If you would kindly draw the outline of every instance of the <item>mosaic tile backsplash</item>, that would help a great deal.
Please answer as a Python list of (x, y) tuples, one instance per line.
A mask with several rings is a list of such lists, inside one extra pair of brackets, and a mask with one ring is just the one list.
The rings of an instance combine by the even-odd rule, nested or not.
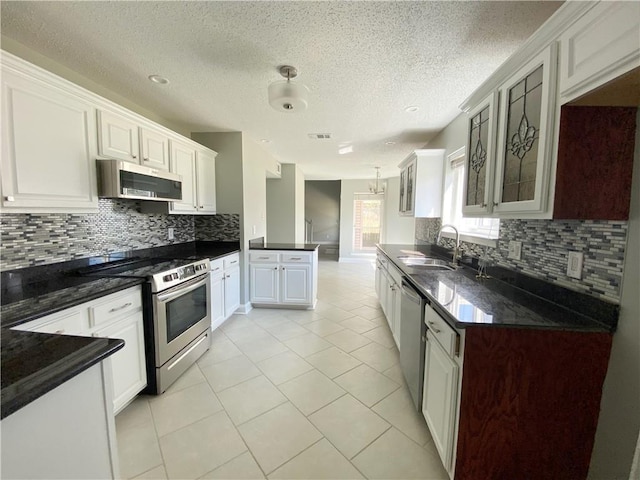
[(195, 224), (196, 240), (205, 241), (240, 241), (240, 219), (239, 214), (217, 214), (213, 216), (195, 216), (194, 219)]
[[(129, 200), (99, 199), (99, 213), (82, 214), (0, 214), (0, 271), (60, 262), (95, 255), (175, 244), (197, 240), (211, 240), (217, 227), (224, 232), (222, 240), (239, 240), (239, 222), (238, 215), (219, 215), (198, 217), (196, 221), (192, 215), (149, 214), (140, 212), (140, 202)], [(167, 232), (168, 227), (174, 227), (174, 240), (168, 240)], [(197, 228), (201, 228), (203, 235), (197, 235)], [(236, 238), (231, 238), (236, 227)]]
[[(628, 224), (624, 221), (536, 220), (500, 220), (500, 232), (497, 249), (471, 243), (461, 242), (463, 254), (481, 258), (486, 254), (490, 264), (501, 266), (583, 293), (616, 303), (620, 302), (621, 289)], [(431, 243), (435, 242), (441, 219), (428, 219), (416, 218), (416, 243)], [(566, 273), (568, 251), (582, 251), (584, 255), (582, 279), (569, 278)], [(521, 260), (508, 259), (508, 244), (510, 240), (522, 241)], [(442, 239), (440, 244), (452, 249), (455, 243), (449, 239)]]

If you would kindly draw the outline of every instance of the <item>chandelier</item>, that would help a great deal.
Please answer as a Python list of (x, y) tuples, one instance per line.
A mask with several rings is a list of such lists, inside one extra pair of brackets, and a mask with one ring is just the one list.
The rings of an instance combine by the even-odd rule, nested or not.
[(380, 167), (375, 167), (376, 171), (376, 179), (375, 184), (371, 183), (370, 182), (369, 189), (372, 194), (384, 194), (385, 192), (385, 187), (384, 183), (380, 184)]

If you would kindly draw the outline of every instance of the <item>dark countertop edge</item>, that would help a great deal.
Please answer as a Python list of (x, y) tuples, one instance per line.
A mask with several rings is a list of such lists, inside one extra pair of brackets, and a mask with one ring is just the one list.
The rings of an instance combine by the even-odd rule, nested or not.
[[(390, 255), (385, 248), (386, 244), (378, 244), (377, 248), (402, 272), (403, 276), (431, 302), (431, 306), (454, 328), (463, 329), (475, 327), (486, 328), (545, 329), (543, 330), (571, 331), (589, 333), (614, 333), (616, 327), (601, 322), (589, 316), (573, 311), (562, 305), (557, 304), (547, 299), (540, 297), (515, 286), (509, 284), (498, 279), (492, 279), (502, 284), (507, 288), (517, 289), (526, 294), (564, 310), (571, 311), (572, 314), (588, 320), (593, 326), (557, 325), (549, 324), (539, 325), (478, 323), (461, 322), (443, 307), (439, 303), (437, 299), (423, 288), (413, 277), (414, 274), (410, 272)], [(442, 254), (441, 248), (432, 249), (427, 245), (395, 245), (393, 247), (408, 248), (447, 260), (452, 260)], [(458, 268), (463, 270), (459, 274), (464, 275), (463, 271), (473, 269), (468, 266), (462, 265)]]
[(313, 251), (319, 248), (319, 244), (290, 244), (266, 243), (268, 244), (254, 245), (250, 245), (249, 250), (280, 250), (303, 251)]
[[(48, 315), (97, 299), (126, 289), (144, 283), (144, 279), (130, 278), (122, 278), (120, 283), (116, 286), (109, 288), (100, 290), (90, 294), (59, 303), (54, 306), (39, 311), (31, 312), (23, 317), (17, 317), (5, 323), (3, 319), (0, 320), (2, 329), (7, 328), (11, 328)], [(95, 281), (99, 281), (99, 279), (92, 279)]]
[[(0, 420), (5, 418), (59, 386), (110, 356), (125, 346), (124, 340), (118, 339), (96, 338), (86, 337), (92, 340), (86, 347), (76, 351), (76, 358), (69, 360), (70, 355), (53, 365), (46, 366), (37, 372), (2, 389), (2, 394), (0, 412)], [(37, 385), (27, 388), (23, 383), (34, 382), (38, 380)], [(52, 375), (48, 381), (40, 380), (46, 374)], [(21, 392), (9, 396), (15, 388), (20, 388)], [(17, 335), (24, 334), (33, 334), (33, 332), (16, 332)], [(42, 333), (38, 335), (53, 335)], [(50, 372), (56, 369), (60, 372)]]

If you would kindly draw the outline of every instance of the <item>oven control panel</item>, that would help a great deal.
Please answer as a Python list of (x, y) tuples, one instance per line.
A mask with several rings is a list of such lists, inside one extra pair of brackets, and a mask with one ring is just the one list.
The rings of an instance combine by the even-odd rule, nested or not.
[(207, 274), (210, 270), (210, 263), (208, 259), (201, 260), (160, 273), (152, 276), (152, 292), (159, 292), (177, 285), (192, 278)]

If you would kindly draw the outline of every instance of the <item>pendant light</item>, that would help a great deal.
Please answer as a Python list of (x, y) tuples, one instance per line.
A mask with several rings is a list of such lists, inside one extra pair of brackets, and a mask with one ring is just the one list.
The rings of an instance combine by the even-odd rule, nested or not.
[(384, 194), (385, 192), (385, 187), (384, 183), (380, 185), (380, 167), (375, 167), (376, 171), (376, 180), (374, 185), (370, 183), (369, 188), (370, 192), (373, 194)]
[(301, 111), (307, 108), (307, 97), (309, 90), (304, 84), (290, 81), (298, 75), (297, 69), (293, 66), (285, 65), (279, 68), (279, 73), (287, 80), (282, 80), (271, 83), (268, 88), (268, 94), (269, 104), (276, 110), (281, 112), (290, 113)]

